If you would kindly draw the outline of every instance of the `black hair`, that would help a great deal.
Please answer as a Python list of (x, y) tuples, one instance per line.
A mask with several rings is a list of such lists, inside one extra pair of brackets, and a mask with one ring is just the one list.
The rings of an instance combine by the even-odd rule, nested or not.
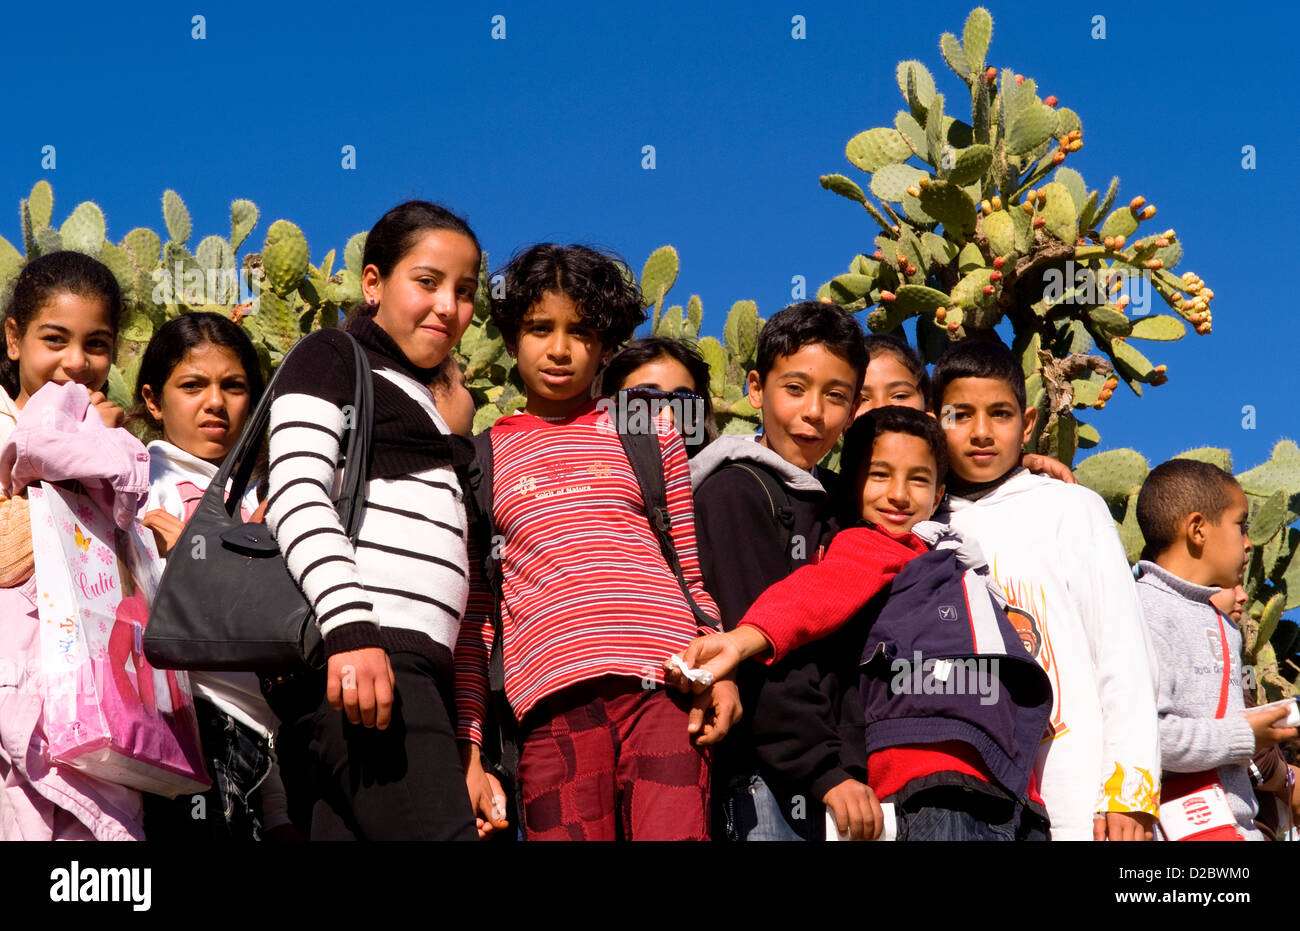
[(523, 321), (531, 309), (549, 292), (565, 295), (575, 304), (581, 320), (595, 331), (604, 349), (613, 350), (630, 338), (637, 327), (647, 319), (640, 292), (633, 276), (621, 257), (584, 246), (542, 243), (530, 247), (515, 255), (501, 271), (505, 279), (505, 297), (492, 303), (492, 320), (509, 346), (515, 344)]
[(387, 278), (395, 267), (425, 233), (445, 229), (462, 234), (472, 241), (480, 254), (482, 250), (478, 239), (464, 219), (439, 204), (418, 200), (411, 200), (393, 207), (378, 220), (367, 235), (363, 249), (362, 266), (375, 265), (382, 278)]
[[(99, 298), (107, 305), (110, 327), (115, 343), (123, 307), (121, 289), (115, 277), (107, 267), (92, 257), (73, 251), (56, 251), (33, 259), (25, 265), (13, 283), (11, 295), (4, 309), (4, 320), (14, 319), (20, 340), (44, 305), (59, 295), (67, 293), (86, 298)], [(19, 361), (8, 359), (7, 351), (0, 360), (0, 385), (15, 399), (20, 392)]]
[(611, 395), (624, 387), (634, 387), (625, 384), (627, 377), (638, 368), (665, 357), (681, 364), (689, 372), (695, 393), (703, 399), (705, 444), (715, 439), (718, 433), (715, 421), (710, 386), (710, 370), (708, 364), (693, 346), (686, 342), (660, 337), (648, 337), (635, 340), (622, 349), (609, 363), (602, 374), (601, 390), (604, 395)]
[(149, 412), (143, 396), (144, 387), (148, 385), (157, 405), (161, 403), (164, 387), (176, 366), (194, 349), (208, 343), (231, 350), (239, 359), (244, 369), (249, 389), (249, 417), (257, 406), (265, 387), (259, 360), (252, 341), (243, 328), (226, 317), (211, 312), (193, 312), (184, 314), (166, 322), (156, 331), (145, 348), (138, 373), (129, 423), (144, 424), (150, 433), (161, 433), (162, 426)]
[(850, 365), (856, 373), (855, 393), (861, 389), (868, 360), (862, 329), (857, 320), (836, 305), (817, 301), (806, 301), (787, 306), (767, 321), (758, 337), (756, 367), (760, 382), (764, 381), (779, 357), (793, 355), (808, 344), (820, 344)]
[(870, 361), (881, 355), (891, 355), (905, 367), (915, 378), (917, 388), (924, 402), (928, 403), (930, 399), (930, 378), (924, 362), (918, 353), (902, 338), (894, 334), (868, 334), (864, 339), (869, 368)]
[[(389, 209), (374, 225), (366, 236), (362, 258), (362, 268), (374, 264), (381, 278), (388, 278), (394, 268), (425, 234), (431, 231), (448, 230), (464, 235), (472, 242), (482, 257), (482, 248), (480, 242), (465, 220), (440, 204), (419, 200), (410, 200)], [(376, 309), (362, 301), (347, 313), (344, 324), (345, 329), (355, 318), (374, 316)]]
[(898, 433), (916, 436), (928, 444), (934, 458), (936, 486), (945, 484), (948, 468), (948, 457), (946, 437), (937, 420), (927, 413), (903, 406), (885, 406), (870, 411), (857, 418), (845, 433), (840, 463), (841, 487), (840, 514), (843, 526), (851, 526), (861, 521), (860, 504), (856, 492), (859, 471), (870, 463), (875, 440), (883, 434)]
[(451, 390), (456, 385), (456, 373), (464, 374), (454, 353), (449, 353), (434, 369), (432, 378), (428, 386), (434, 395), (445, 394)]
[(962, 378), (982, 378), (1002, 381), (1011, 391), (1023, 415), (1026, 407), (1025, 377), (1021, 364), (1007, 347), (996, 339), (967, 339), (952, 345), (937, 362), (932, 377), (930, 408), (937, 414), (942, 410), (945, 389), (955, 380)]
[(1173, 459), (1158, 466), (1149, 473), (1140, 490), (1137, 503), (1137, 520), (1145, 541), (1142, 558), (1151, 560), (1177, 542), (1182, 522), (1192, 513), (1200, 512), (1213, 524), (1218, 525), (1230, 502), (1231, 490), (1241, 488), (1233, 476), (1212, 464), (1188, 459)]

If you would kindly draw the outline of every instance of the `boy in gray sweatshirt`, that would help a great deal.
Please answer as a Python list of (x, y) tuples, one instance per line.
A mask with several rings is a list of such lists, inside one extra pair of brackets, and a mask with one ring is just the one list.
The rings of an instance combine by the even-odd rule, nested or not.
[[(1257, 750), (1297, 736), (1297, 729), (1271, 726), (1286, 716), (1285, 708), (1243, 715), (1241, 635), (1235, 625), (1208, 602), (1218, 589), (1237, 586), (1250, 542), (1246, 530), (1249, 505), (1234, 477), (1211, 464), (1176, 458), (1151, 471), (1138, 495), (1137, 516), (1146, 543), (1137, 587), (1159, 668), (1158, 714), (1162, 765), (1167, 775), (1215, 770), (1242, 838), (1261, 841), (1262, 836), (1252, 823), (1257, 809), (1247, 766)], [(1227, 683), (1224, 674), (1224, 655), (1228, 658)]]

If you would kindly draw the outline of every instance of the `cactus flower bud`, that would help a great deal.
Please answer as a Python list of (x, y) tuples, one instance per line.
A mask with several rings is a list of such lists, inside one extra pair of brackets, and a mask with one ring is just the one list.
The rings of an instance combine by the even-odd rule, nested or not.
[(1024, 80), (1024, 76), (1021, 74), (1015, 74), (1014, 78), (1018, 86), (1019, 85), (1023, 85)]
[(1034, 212), (1034, 207), (1032, 203), (1027, 199), (1026, 201), (1022, 203), (1022, 208), (1026, 214), (1031, 214)]
[(880, 292), (880, 301), (883, 303), (892, 303), (896, 297), (894, 293), (886, 290)]
[(1044, 227), (1046, 222), (1046, 217), (1038, 216), (1034, 218), (1032, 225), (1034, 229), (1038, 229)]
[(1059, 101), (1055, 95), (1050, 95), (1042, 101), (1049, 107), (1056, 107)]
[(1154, 241), (1154, 245), (1158, 248), (1166, 248), (1169, 244), (1169, 240), (1164, 237), (1157, 237)]
[(1167, 371), (1167, 367), (1165, 364), (1161, 364), (1154, 367), (1154, 372), (1158, 374), (1165, 374)]
[(1001, 280), (1002, 276), (1001, 271), (995, 270), (990, 273), (990, 281), (995, 283)]
[(996, 195), (994, 195), (991, 200), (991, 204), (994, 210), (1002, 210), (1002, 201), (1000, 197)]
[(882, 261), (884, 259), (884, 255), (882, 250), (878, 248), (873, 252), (873, 258), (878, 261)]
[(1156, 207), (1153, 205), (1147, 205), (1138, 215), (1138, 219), (1143, 220), (1148, 220), (1152, 218), (1156, 215), (1157, 211)]
[(941, 306), (935, 309), (934, 316), (937, 321), (942, 322), (946, 319), (947, 313), (946, 307)]
[(1114, 245), (1115, 250), (1122, 250), (1126, 243), (1126, 235), (1119, 235), (1115, 237)]
[(1123, 295), (1117, 299), (1116, 306), (1122, 311), (1127, 307), (1131, 300), (1130, 295)]
[(1055, 165), (1062, 164), (1066, 157), (1064, 149), (1058, 149), (1056, 153), (1053, 155), (1052, 162)]
[(1139, 195), (1133, 198), (1130, 203), (1130, 210), (1135, 213), (1141, 210), (1147, 201), (1144, 196)]
[(1003, 268), (1007, 259), (1003, 256), (998, 256), (993, 259), (993, 263), (994, 268), (999, 270)]
[(985, 78), (987, 84), (991, 85), (995, 83), (997, 74), (997, 69), (991, 66), (986, 69)]
[(1145, 267), (1152, 270), (1156, 270), (1162, 268), (1163, 264), (1162, 260), (1158, 258), (1153, 258), (1148, 260), (1144, 263)]
[(1035, 202), (1037, 200), (1038, 192), (1036, 189), (1030, 189), (1026, 194), (1026, 202), (1031, 203)]
[(986, 296), (990, 296), (994, 294), (995, 290), (992, 285), (985, 285), (982, 289), (982, 293)]
[(908, 263), (907, 257), (902, 253), (897, 253), (896, 258), (897, 264), (901, 267), (905, 267)]
[(947, 324), (947, 328), (948, 332), (954, 334), (959, 330), (960, 324), (955, 321), (949, 321)]
[(914, 197), (919, 198), (920, 190), (918, 186), (913, 185), (906, 188), (906, 193)]
[(1113, 249), (1114, 247), (1115, 238), (1112, 236), (1106, 236), (1103, 241), (1103, 245), (1108, 249)]
[(924, 176), (918, 180), (919, 187), (923, 190), (928, 189), (931, 184), (931, 180), (928, 176)]
[(916, 274), (918, 270), (916, 266), (911, 264), (905, 266), (904, 272), (908, 276), (912, 276)]

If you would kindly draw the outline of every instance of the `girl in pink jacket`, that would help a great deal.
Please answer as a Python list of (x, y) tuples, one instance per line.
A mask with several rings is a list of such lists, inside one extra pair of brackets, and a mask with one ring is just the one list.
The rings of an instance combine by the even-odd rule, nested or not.
[[(127, 527), (146, 503), (149, 488), (148, 455), (137, 440), (120, 427), (124, 414), (104, 396), (123, 305), (119, 287), (112, 273), (98, 261), (75, 252), (55, 252), (29, 261), (19, 275), (4, 314), (5, 356), (0, 362), (0, 482), (5, 497), (18, 494), (28, 484), (41, 480), (79, 479), (120, 526)], [(33, 577), (0, 591), (0, 839), (54, 840), (67, 839), (129, 840), (143, 838), (141, 793), (51, 761), (43, 727), (40, 643)]]

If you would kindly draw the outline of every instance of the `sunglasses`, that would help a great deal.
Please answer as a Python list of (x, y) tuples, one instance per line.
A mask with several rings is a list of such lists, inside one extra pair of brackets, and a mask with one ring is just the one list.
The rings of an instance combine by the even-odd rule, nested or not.
[(698, 402), (703, 399), (693, 391), (668, 391), (651, 387), (634, 387), (621, 390), (619, 394), (623, 397), (630, 400), (657, 401), (665, 401), (669, 402), (676, 400), (690, 402)]

